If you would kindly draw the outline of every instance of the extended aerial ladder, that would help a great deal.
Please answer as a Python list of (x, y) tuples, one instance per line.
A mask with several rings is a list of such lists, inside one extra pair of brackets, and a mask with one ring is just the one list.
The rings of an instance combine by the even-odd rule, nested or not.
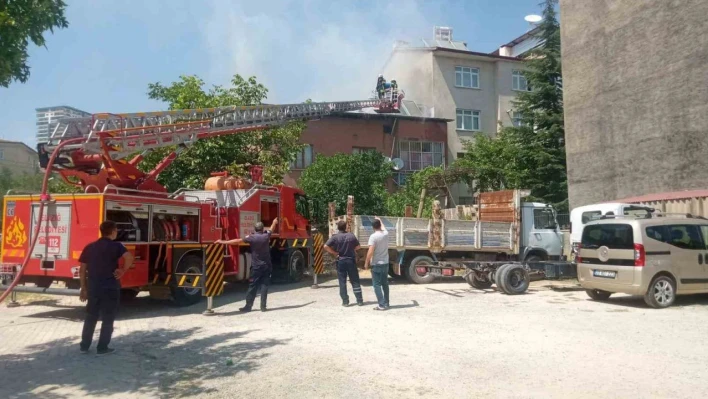
[[(56, 172), (68, 183), (86, 189), (90, 187), (101, 191), (107, 186), (145, 191), (166, 192), (165, 188), (156, 181), (157, 176), (174, 161), (179, 153), (201, 139), (264, 129), (294, 121), (319, 119), (330, 114), (358, 110), (369, 107), (380, 107), (381, 100), (310, 103), (279, 105), (234, 106), (119, 114), (102, 113), (82, 118), (70, 118), (61, 120), (52, 133), (48, 142), (39, 144), (37, 149), (40, 157), (40, 166), (49, 173)], [(156, 149), (172, 146), (176, 147), (152, 171), (144, 172), (137, 167), (147, 154)], [(55, 151), (54, 161), (50, 163), (50, 158)]]

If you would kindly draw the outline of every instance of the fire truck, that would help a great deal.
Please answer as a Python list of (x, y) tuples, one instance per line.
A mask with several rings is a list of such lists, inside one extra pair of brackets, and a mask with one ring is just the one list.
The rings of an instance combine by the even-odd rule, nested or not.
[[(279, 222), (271, 241), (274, 277), (298, 282), (309, 269), (316, 274), (322, 270), (322, 235), (312, 235), (307, 198), (301, 190), (283, 185), (263, 185), (261, 166), (250, 167), (250, 180), (213, 175), (203, 190), (182, 189), (169, 193), (157, 180), (158, 175), (197, 140), (263, 129), (293, 121), (318, 119), (331, 114), (380, 106), (379, 100), (279, 105), (240, 106), (122, 114), (95, 114), (90, 117), (61, 120), (48, 141), (38, 145), (40, 165), (46, 172), (41, 194), (9, 194), (4, 197), (0, 276), (5, 292), (0, 301), (11, 292), (35, 292), (64, 295), (79, 295), (79, 260), (82, 248), (99, 237), (99, 225), (106, 220), (117, 222), (118, 238), (135, 257), (134, 265), (120, 281), (123, 295), (129, 298), (147, 290), (152, 297), (171, 300), (179, 306), (193, 305), (204, 296), (211, 298), (222, 293), (224, 281), (240, 281), (249, 279), (251, 253), (247, 244), (230, 246), (215, 244), (217, 240), (243, 237), (252, 232), (255, 223), (262, 222), (267, 226), (277, 217)], [(174, 149), (152, 171), (142, 172), (138, 166), (148, 153), (164, 146)], [(49, 194), (46, 187), (51, 175), (82, 188), (82, 194)]]

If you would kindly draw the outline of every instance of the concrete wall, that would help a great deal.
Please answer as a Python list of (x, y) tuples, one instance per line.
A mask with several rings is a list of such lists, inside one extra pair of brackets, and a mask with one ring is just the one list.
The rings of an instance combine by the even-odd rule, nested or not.
[(13, 142), (6, 142), (0, 141), (0, 168), (6, 167), (16, 176), (24, 173), (29, 174), (34, 174), (38, 173), (38, 160), (37, 153), (21, 143)]
[(708, 0), (664, 0), (630, 1), (620, 0), (586, 1), (560, 0), (564, 87), (565, 118), (570, 206), (575, 207), (596, 202), (651, 193), (707, 187), (708, 183), (708, 88)]

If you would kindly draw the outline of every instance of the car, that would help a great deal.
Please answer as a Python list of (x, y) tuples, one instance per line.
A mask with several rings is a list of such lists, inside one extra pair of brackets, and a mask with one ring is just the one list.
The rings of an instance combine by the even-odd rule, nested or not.
[(579, 283), (593, 300), (607, 300), (614, 292), (643, 296), (646, 303), (653, 308), (666, 308), (674, 304), (677, 295), (703, 293), (708, 292), (708, 219), (690, 215), (676, 216), (649, 213), (644, 216), (612, 216), (589, 222), (584, 226), (576, 260)]
[(571, 256), (574, 259), (578, 251), (578, 245), (581, 241), (581, 237), (584, 226), (592, 220), (596, 220), (607, 215), (620, 215), (645, 216), (655, 210), (646, 206), (623, 203), (599, 203), (577, 207), (572, 210), (570, 214), (570, 234)]

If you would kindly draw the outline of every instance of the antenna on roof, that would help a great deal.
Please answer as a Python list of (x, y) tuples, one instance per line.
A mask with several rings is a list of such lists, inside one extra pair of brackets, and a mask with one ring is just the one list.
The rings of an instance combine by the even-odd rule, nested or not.
[(538, 15), (534, 14), (531, 14), (524, 17), (525, 21), (527, 21), (530, 25), (530, 29), (532, 29), (536, 27), (538, 23), (542, 20), (542, 17)]

